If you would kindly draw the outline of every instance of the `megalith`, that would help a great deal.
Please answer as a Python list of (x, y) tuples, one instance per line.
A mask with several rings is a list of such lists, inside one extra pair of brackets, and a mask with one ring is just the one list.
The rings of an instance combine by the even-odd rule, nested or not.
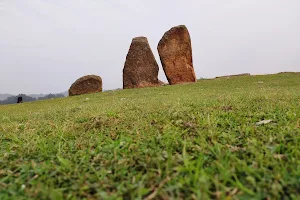
[(86, 75), (88, 76), (84, 76), (75, 81), (71, 86), (69, 90), (69, 96), (72, 96), (86, 94), (93, 93), (102, 92), (102, 80), (100, 76), (92, 75)]
[(164, 34), (157, 47), (162, 65), (164, 71), (168, 80), (170, 85), (192, 82), (196, 82), (196, 77), (193, 65), (192, 48), (190, 35), (188, 30), (185, 25), (181, 25), (172, 28)]
[(134, 88), (139, 88), (157, 86), (161, 85), (161, 83), (158, 79), (159, 68), (152, 51), (146, 37), (137, 37), (133, 39), (129, 49), (126, 59), (123, 71), (123, 89)]

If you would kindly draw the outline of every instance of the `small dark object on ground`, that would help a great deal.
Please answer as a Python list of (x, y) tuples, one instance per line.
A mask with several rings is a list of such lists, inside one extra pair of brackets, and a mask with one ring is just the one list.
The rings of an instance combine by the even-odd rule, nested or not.
[(18, 96), (17, 103), (22, 103), (23, 99), (21, 96), (19, 98)]

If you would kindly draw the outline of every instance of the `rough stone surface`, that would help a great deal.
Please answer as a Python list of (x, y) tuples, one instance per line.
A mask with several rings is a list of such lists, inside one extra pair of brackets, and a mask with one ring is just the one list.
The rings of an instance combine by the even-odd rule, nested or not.
[(93, 93), (102, 92), (102, 81), (101, 77), (94, 75), (88, 75), (80, 78), (73, 83), (69, 90), (69, 96), (72, 96), (86, 94)]
[(190, 35), (187, 28), (183, 25), (174, 27), (165, 33), (158, 45), (158, 50), (164, 71), (168, 80), (171, 85), (192, 82), (196, 82), (196, 78), (193, 65), (192, 51)]
[(138, 37), (133, 39), (128, 53), (126, 59), (123, 71), (123, 89), (134, 88), (139, 88), (157, 86), (161, 85), (161, 83), (158, 79), (158, 74), (159, 68), (152, 51), (146, 37)]

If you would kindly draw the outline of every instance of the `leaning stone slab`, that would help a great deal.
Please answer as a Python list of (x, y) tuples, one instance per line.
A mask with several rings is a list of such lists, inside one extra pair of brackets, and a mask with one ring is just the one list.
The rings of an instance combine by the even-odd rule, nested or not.
[(158, 50), (163, 68), (170, 85), (192, 82), (196, 82), (196, 76), (194, 71), (192, 53), (191, 39), (187, 28), (183, 25), (174, 27), (165, 33), (158, 45)]

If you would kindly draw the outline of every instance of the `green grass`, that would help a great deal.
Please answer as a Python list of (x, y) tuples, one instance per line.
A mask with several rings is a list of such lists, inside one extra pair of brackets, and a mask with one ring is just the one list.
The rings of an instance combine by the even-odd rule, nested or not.
[[(13, 199), (132, 199), (300, 199), (300, 75), (287, 73), (276, 75), (225, 78), (210, 80), (202, 80), (195, 84), (191, 84), (140, 89), (125, 90), (12, 105), (0, 106), (0, 200)], [(261, 120), (273, 120), (266, 125), (255, 125)]]

